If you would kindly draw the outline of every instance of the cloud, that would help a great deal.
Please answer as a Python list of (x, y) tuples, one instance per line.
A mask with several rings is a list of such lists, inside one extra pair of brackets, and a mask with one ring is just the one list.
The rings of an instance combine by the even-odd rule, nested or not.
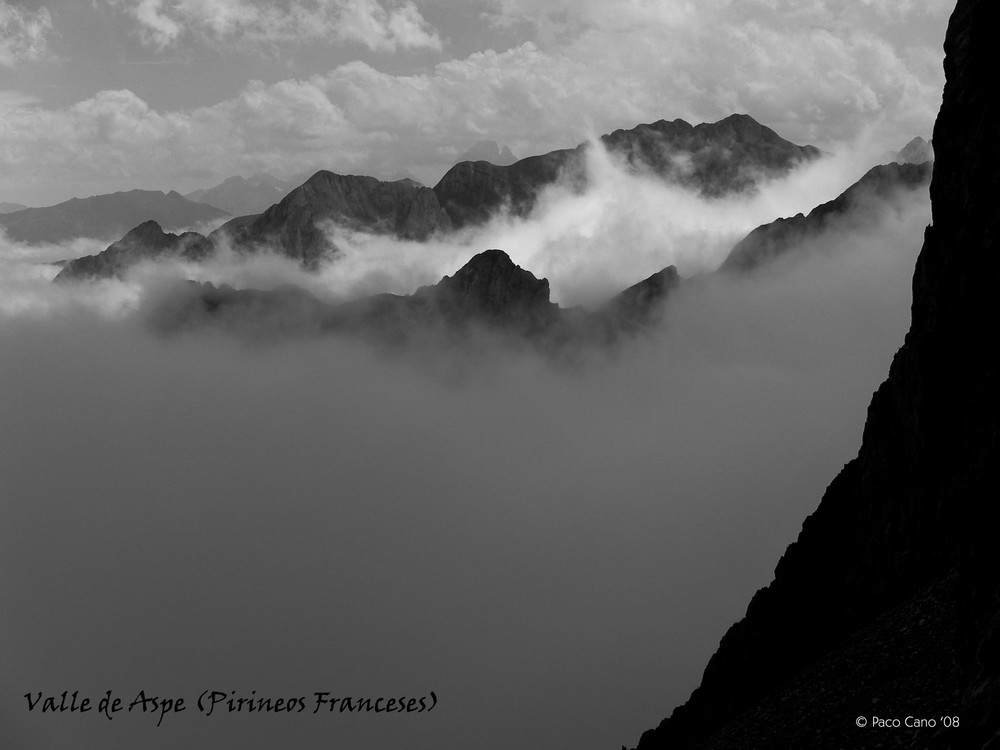
[(372, 51), (387, 52), (417, 49), (441, 50), (442, 42), (437, 32), (427, 23), (414, 3), (409, 0), (386, 7), (378, 0), (295, 0), (286, 3), (262, 2), (255, 0), (109, 0), (114, 6), (126, 10), (138, 22), (145, 41), (161, 49), (175, 44), (188, 33), (211, 44), (230, 43), (245, 46), (334, 39), (362, 44)]
[[(431, 350), (439, 370), (330, 337), (250, 346), (209, 328), (166, 339), (149, 334), (131, 299), (134, 281), (65, 287), (44, 282), (26, 249), (5, 247), (0, 256), (25, 273), (0, 272), (0, 301), (19, 277), (21, 307), (0, 313), (0, 414), (0, 567), (3, 691), (17, 697), (30, 690), (170, 694), (194, 700), (203, 689), (236, 690), (242, 696), (437, 692), (441, 703), (434, 713), (417, 717), (226, 714), (205, 719), (193, 708), (156, 726), (152, 716), (122, 713), (111, 723), (91, 715), (41, 716), (10, 700), (0, 704), (0, 720), (17, 747), (276, 747), (293, 735), (297, 747), (406, 748), (604, 748), (628, 745), (689, 694), (726, 627), (739, 616), (836, 471), (855, 452), (870, 397), (906, 331), (913, 264), (930, 211), (925, 192), (867, 232), (845, 231), (822, 238), (813, 252), (751, 279), (716, 279), (677, 295), (662, 327), (614, 359), (596, 358), (574, 373), (504, 349), (456, 382), (445, 376), (452, 352)], [(28, 308), (32, 294), (48, 304)]]
[(43, 59), (49, 55), (48, 38), (53, 28), (51, 16), (47, 8), (43, 7), (34, 12), (4, 0), (0, 5), (0, 67), (12, 68), (22, 62)]
[[(250, 81), (234, 95), (210, 105), (162, 112), (134, 93), (98, 93), (68, 108), (46, 109), (30, 103), (4, 105), (0, 181), (6, 200), (52, 203), (74, 195), (140, 187), (189, 190), (213, 184), (231, 175), (267, 171), (283, 176), (320, 168), (388, 177), (405, 169), (432, 185), (472, 142), (485, 138), (509, 144), (516, 153), (527, 155), (572, 146), (594, 135), (663, 118), (713, 122), (733, 112), (746, 112), (797, 144), (812, 143), (828, 150), (863, 135), (894, 152), (918, 133), (928, 137), (943, 85), (941, 41), (947, 14), (939, 2), (915, 3), (906, 15), (854, 3), (753, 1), (749, 3), (572, 3), (543, 0), (537, 4), (511, 0), (498, 9), (512, 23), (530, 26), (519, 42), (504, 50), (484, 49), (413, 72), (391, 72), (359, 59), (317, 74), (270, 83)], [(294, 33), (297, 28), (330, 32), (331, 19), (357, 37), (401, 40), (420, 26), (406, 5), (390, 10), (368, 4), (258, 6), (244, 0), (212, 3), (162, 1), (128, 7), (148, 14), (147, 30), (165, 43), (195, 32), (217, 42)], [(100, 102), (127, 95), (133, 100), (120, 118), (122, 127), (103, 131), (92, 119), (108, 122)]]

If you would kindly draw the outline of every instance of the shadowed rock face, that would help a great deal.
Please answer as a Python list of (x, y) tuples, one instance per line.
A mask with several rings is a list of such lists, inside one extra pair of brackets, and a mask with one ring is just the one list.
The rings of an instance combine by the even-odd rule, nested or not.
[(131, 230), (120, 240), (112, 244), (104, 251), (96, 255), (82, 257), (66, 262), (54, 281), (61, 282), (79, 280), (121, 277), (124, 272), (141, 261), (178, 258), (194, 261), (202, 260), (213, 251), (212, 244), (203, 236), (194, 232), (187, 232), (180, 235), (164, 233), (157, 221), (147, 221)]
[(820, 205), (807, 215), (799, 214), (793, 217), (780, 219), (757, 228), (735, 246), (718, 270), (725, 272), (748, 272), (773, 261), (796, 249), (831, 228), (831, 224), (850, 215), (851, 227), (864, 228), (875, 225), (890, 200), (900, 191), (909, 191), (924, 187), (930, 181), (932, 165), (927, 162), (920, 164), (890, 164), (874, 167), (857, 182), (834, 200)]
[(451, 229), (451, 223), (431, 189), (400, 182), (384, 182), (368, 176), (341, 175), (321, 170), (262, 214), (237, 229), (233, 237), (235, 244), (251, 247), (271, 246), (311, 267), (336, 250), (329, 240), (323, 224), (330, 222), (350, 229), (393, 234), (404, 239), (425, 240), (433, 234)]
[[(733, 115), (715, 123), (693, 126), (682, 120), (641, 125), (629, 130), (618, 130), (601, 138), (602, 144), (634, 170), (648, 172), (698, 191), (708, 197), (752, 188), (760, 179), (784, 175), (798, 163), (818, 157), (821, 153), (812, 146), (801, 147), (787, 141), (746, 115)], [(456, 164), (433, 189), (456, 226), (480, 223), (505, 206), (516, 216), (530, 212), (541, 189), (561, 179), (578, 188), (585, 186), (584, 161), (587, 143), (574, 149), (562, 150), (520, 160), (509, 166), (497, 166), (483, 161)]]
[[(642, 734), (638, 749), (671, 748), (777, 747), (747, 740), (786, 725), (785, 743), (798, 726), (826, 726), (829, 733), (812, 735), (808, 747), (996, 747), (1000, 721), (1000, 547), (997, 543), (1000, 391), (994, 347), (1000, 235), (1000, 147), (994, 129), (1000, 115), (1000, 92), (993, 77), (1000, 64), (1000, 49), (993, 37), (1000, 21), (1000, 6), (990, 0), (960, 0), (951, 20), (945, 45), (947, 85), (934, 133), (936, 156), (931, 187), (933, 225), (928, 228), (914, 274), (911, 329), (892, 363), (888, 378), (873, 395), (858, 456), (843, 468), (776, 567), (774, 581), (751, 599), (745, 618), (729, 630), (705, 670), (701, 686), (657, 728)], [(896, 705), (900, 694), (912, 697), (901, 716), (961, 715), (960, 730), (859, 734), (853, 717), (871, 715), (874, 705)], [(904, 626), (919, 629), (939, 620), (943, 606), (951, 611), (951, 624), (940, 625), (943, 640), (908, 638)], [(904, 660), (925, 665), (922, 694), (891, 671)], [(820, 665), (833, 663), (847, 676), (874, 669), (885, 677), (878, 684), (824, 677)], [(879, 615), (898, 621), (891, 629), (872, 626)], [(869, 653), (868, 664), (851, 663), (851, 653)], [(830, 718), (837, 706), (850, 706), (849, 714)], [(945, 664), (938, 657), (942, 651), (955, 655)], [(942, 695), (934, 687), (939, 685), (954, 685)], [(926, 649), (915, 661), (910, 650)], [(864, 652), (866, 637), (876, 641)], [(798, 689), (808, 679), (809, 691)]]

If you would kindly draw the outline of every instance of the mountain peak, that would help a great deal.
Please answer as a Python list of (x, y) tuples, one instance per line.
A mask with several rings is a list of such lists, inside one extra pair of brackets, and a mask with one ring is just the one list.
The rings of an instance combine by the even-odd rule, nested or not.
[(490, 249), (476, 255), (452, 276), (446, 276), (432, 289), (445, 311), (467, 317), (477, 317), (509, 323), (540, 323), (558, 309), (550, 300), (549, 283), (516, 265), (504, 250)]
[(924, 138), (917, 136), (910, 141), (896, 154), (895, 162), (902, 164), (908, 163), (913, 164), (918, 164), (933, 161), (934, 157), (932, 144)]

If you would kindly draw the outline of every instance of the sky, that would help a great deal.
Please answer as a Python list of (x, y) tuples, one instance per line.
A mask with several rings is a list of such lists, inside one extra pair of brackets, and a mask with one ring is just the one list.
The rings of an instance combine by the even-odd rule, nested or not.
[(217, 184), (227, 177), (266, 171), (282, 178), (321, 168), (386, 177), (409, 173), (432, 185), (463, 152), (481, 138), (508, 144), (519, 157), (568, 146), (613, 129), (664, 119), (715, 121), (734, 112), (747, 113), (794, 142), (830, 149), (864, 138), (896, 150), (916, 135), (929, 136), (943, 84), (941, 44), (951, 4), (948, 0), (705, 0), (697, 2), (633, 0), (277, 0), (3, 0), (0, 4), (0, 201), (46, 206), (71, 198), (135, 188), (188, 191)]

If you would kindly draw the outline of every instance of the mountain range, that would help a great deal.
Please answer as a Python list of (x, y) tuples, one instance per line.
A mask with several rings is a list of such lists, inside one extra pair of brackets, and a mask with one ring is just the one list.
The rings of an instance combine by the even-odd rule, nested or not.
[[(582, 190), (586, 182), (585, 157), (590, 145), (525, 158), (505, 167), (482, 161), (461, 163), (452, 168), (433, 189), (408, 181), (384, 182), (371, 177), (319, 171), (259, 215), (237, 216), (207, 238), (211, 245), (230, 241), (236, 248), (250, 252), (269, 247), (312, 268), (337, 252), (329, 230), (333, 227), (392, 235), (418, 241), (487, 220), (505, 208), (520, 216), (529, 212), (541, 190), (560, 181)], [(799, 164), (819, 156), (815, 147), (794, 145), (746, 115), (733, 115), (716, 123), (693, 126), (681, 120), (665, 121), (614, 132), (601, 138), (605, 147), (630, 170), (645, 172), (712, 196), (753, 189), (759, 180), (783, 175)], [(246, 183), (233, 180), (222, 184), (242, 188)], [(259, 184), (272, 190), (275, 185), (265, 180)]]
[(78, 238), (89, 238), (107, 240), (119, 237), (140, 224), (152, 220), (169, 229), (183, 229), (218, 221), (229, 216), (226, 212), (212, 206), (192, 201), (173, 191), (165, 193), (159, 191), (134, 190), (79, 199), (75, 198), (53, 206), (25, 209), (0, 215), (0, 225), (4, 228), (9, 239), (30, 244), (59, 243)]
[[(208, 256), (215, 244), (229, 237), (237, 247), (252, 250), (257, 247), (277, 247), (310, 268), (334, 252), (324, 221), (349, 229), (389, 232), (399, 237), (420, 241), (453, 228), (451, 217), (440, 206), (432, 189), (400, 182), (386, 183), (370, 177), (344, 176), (328, 172), (320, 172), (261, 215), (232, 219), (206, 238), (192, 233), (183, 234), (184, 240), (174, 239), (150, 221), (101, 253), (65, 264), (57, 280), (120, 276), (135, 262), (159, 258), (189, 257), (187, 246), (196, 247), (199, 257)], [(903, 192), (927, 187), (932, 165), (892, 164), (874, 167), (840, 196), (805, 215), (777, 219), (756, 229), (734, 247), (720, 268), (721, 273), (749, 272), (803, 247), (809, 240), (829, 229), (834, 222), (848, 223), (855, 228), (874, 226), (885, 207)], [(648, 290), (642, 305), (651, 307)]]

